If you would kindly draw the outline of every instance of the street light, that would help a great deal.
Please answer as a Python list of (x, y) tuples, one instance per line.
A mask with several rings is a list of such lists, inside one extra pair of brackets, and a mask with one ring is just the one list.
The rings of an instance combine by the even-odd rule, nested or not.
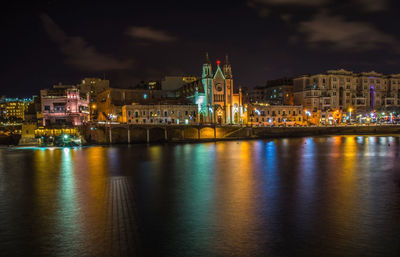
[(352, 108), (349, 108), (349, 120), (351, 124), (351, 116)]

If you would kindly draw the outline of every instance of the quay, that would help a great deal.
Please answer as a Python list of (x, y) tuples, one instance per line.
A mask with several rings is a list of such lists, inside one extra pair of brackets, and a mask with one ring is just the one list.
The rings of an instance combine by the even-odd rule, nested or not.
[(83, 145), (110, 144), (162, 143), (165, 142), (199, 142), (229, 140), (264, 139), (282, 137), (299, 137), (312, 136), (335, 135), (381, 135), (383, 134), (400, 135), (400, 125), (370, 125), (366, 126), (362, 125), (332, 126), (309, 126), (277, 127), (257, 126), (235, 125), (216, 125), (212, 124), (192, 125), (145, 125), (115, 124), (97, 124), (93, 123), (80, 126), (60, 127), (38, 127), (32, 124), (24, 125), (18, 130), (20, 134), (1, 135), (0, 140), (0, 144), (5, 145), (39, 145), (49, 137), (55, 137), (63, 135), (80, 138)]
[(88, 126), (82, 127), (81, 134), (87, 144), (122, 144), (168, 142), (198, 142), (224, 140), (236, 140), (257, 139), (281, 137), (296, 137), (326, 135), (358, 135), (389, 134), (400, 135), (400, 125), (394, 125), (355, 126), (318, 126), (296, 127), (257, 127), (233, 125), (174, 125), (170, 126), (156, 125), (137, 125), (113, 124), (111, 125), (104, 125)]

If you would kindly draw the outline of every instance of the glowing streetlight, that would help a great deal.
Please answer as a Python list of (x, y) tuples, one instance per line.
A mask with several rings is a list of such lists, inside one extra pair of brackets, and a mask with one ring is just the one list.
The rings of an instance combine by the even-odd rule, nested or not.
[(349, 118), (351, 124), (351, 116), (352, 108), (349, 108)]

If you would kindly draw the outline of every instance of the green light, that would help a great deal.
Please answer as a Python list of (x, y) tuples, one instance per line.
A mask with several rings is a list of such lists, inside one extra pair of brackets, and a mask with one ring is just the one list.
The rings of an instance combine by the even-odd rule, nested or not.
[(64, 135), (64, 139), (68, 139), (68, 135)]

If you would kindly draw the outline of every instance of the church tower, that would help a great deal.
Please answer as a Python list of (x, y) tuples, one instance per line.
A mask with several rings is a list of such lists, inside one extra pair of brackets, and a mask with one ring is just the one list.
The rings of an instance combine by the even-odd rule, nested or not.
[(232, 79), (232, 75), (231, 66), (228, 59), (228, 55), (226, 55), (225, 58), (225, 62), (223, 68), (223, 72), (226, 79)]
[[(201, 109), (206, 113), (208, 122), (212, 122), (212, 114), (213, 98), (212, 100), (213, 95), (212, 91), (213, 83), (213, 79), (212, 66), (207, 52), (206, 55), (206, 59), (203, 65), (202, 78), (202, 82), (204, 89), (204, 93), (205, 93), (203, 105)], [(210, 111), (211, 108), (211, 113)]]
[(225, 78), (225, 92), (226, 92), (225, 96), (227, 117), (228, 117), (227, 122), (232, 124), (233, 122), (233, 107), (234, 109), (233, 102), (233, 80), (231, 66), (229, 62), (228, 55), (226, 55), (225, 60), (224, 66), (223, 67), (223, 71)]

